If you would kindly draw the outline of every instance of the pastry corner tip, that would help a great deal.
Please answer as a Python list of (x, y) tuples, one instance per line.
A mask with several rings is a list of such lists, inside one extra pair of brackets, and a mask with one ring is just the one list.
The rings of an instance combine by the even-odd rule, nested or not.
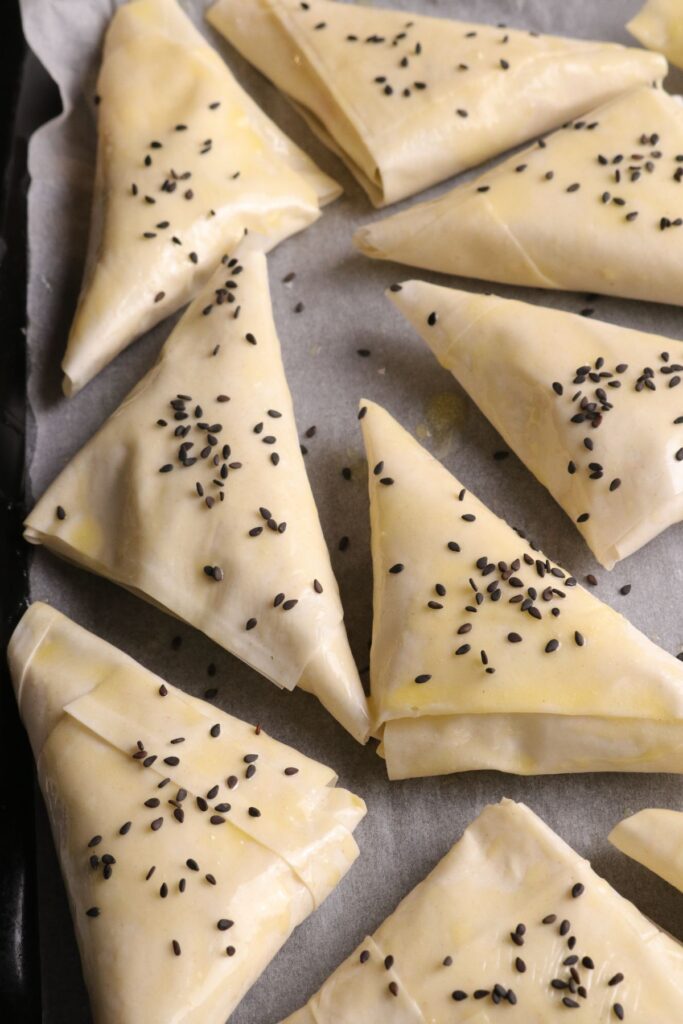
[(80, 390), (80, 386), (78, 386), (63, 364), (62, 367), (62, 390), (63, 394), (67, 399), (72, 397)]
[(384, 258), (386, 255), (378, 243), (376, 228), (374, 224), (366, 224), (357, 228), (352, 237), (352, 243), (357, 250), (362, 254), (371, 258)]

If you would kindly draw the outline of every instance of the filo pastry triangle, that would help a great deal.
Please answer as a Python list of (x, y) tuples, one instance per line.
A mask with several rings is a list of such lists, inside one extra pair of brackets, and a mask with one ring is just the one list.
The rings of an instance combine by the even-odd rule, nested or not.
[(550, 129), (633, 86), (661, 81), (667, 66), (662, 56), (611, 44), (541, 36), (536, 33), (325, 0), (219, 0), (208, 12), (208, 20), (229, 42), (291, 98), (318, 136), (343, 159), (377, 207), (401, 200)]
[(551, 1024), (573, 1019), (571, 1011), (595, 1024), (636, 1021), (676, 1024), (683, 1018), (683, 947), (660, 930), (594, 872), (588, 864), (526, 806), (507, 800), (485, 808), (428, 876), (409, 893), (372, 936), (366, 937), (302, 1009), (287, 1018), (286, 1024), (487, 1024), (501, 1020), (517, 1024)]
[(649, 808), (640, 811), (620, 822), (609, 835), (609, 841), (622, 852), (657, 874), (683, 893), (683, 811), (660, 808)]
[(269, 737), (266, 733), (174, 688), (120, 651), (40, 602), (28, 608), (9, 644), (9, 663), (21, 715), (28, 731), (68, 895), (95, 1022), (107, 1024), (222, 1024), (296, 927), (332, 892), (359, 853), (352, 833), (366, 811), (362, 800), (335, 785), (335, 772)]
[(106, 34), (98, 85), (98, 142), (89, 245), (82, 288), (63, 363), (65, 392), (69, 395), (79, 390), (130, 342), (190, 300), (214, 270), (222, 254), (249, 232), (255, 245), (266, 249), (318, 219), (320, 203), (334, 198), (340, 190), (256, 106), (174, 0), (133, 0), (118, 7)]
[(683, 350), (679, 341), (495, 296), (473, 294), (415, 281), (392, 286), (388, 294), (433, 351), (441, 364), (450, 370), (502, 436), (569, 515), (602, 565), (609, 568), (683, 517)]
[(679, 274), (683, 253), (683, 104), (680, 98), (653, 88), (637, 88), (582, 117), (487, 172), (436, 199), (359, 229), (354, 241), (365, 255), (462, 276), (540, 288), (593, 292), (678, 305), (683, 303)]
[(683, 664), (653, 644), (622, 617), (579, 586), (575, 578), (545, 557), (526, 537), (497, 517), (425, 450), (381, 407), (363, 402), (361, 412), (369, 468), (374, 598), (374, 614), (371, 659), (371, 711), (390, 779), (433, 775), (473, 769), (496, 769), (522, 775), (588, 771), (683, 772)]
[(679, 0), (646, 0), (645, 4), (627, 24), (628, 31), (644, 46), (664, 54), (676, 66), (683, 67), (683, 3)]
[(366, 701), (344, 629), (341, 603), (303, 461), (269, 300), (266, 258), (262, 253), (226, 258), (169, 337), (156, 364), (50, 486), (26, 520), (25, 538), (108, 578), (199, 629), (281, 687), (312, 691), (354, 737), (364, 742), (369, 731)]

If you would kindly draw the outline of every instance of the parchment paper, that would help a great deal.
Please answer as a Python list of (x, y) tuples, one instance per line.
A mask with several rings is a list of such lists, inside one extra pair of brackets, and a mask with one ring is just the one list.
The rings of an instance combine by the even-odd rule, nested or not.
[[(423, 273), (363, 259), (349, 244), (354, 227), (378, 215), (339, 162), (318, 144), (283, 98), (201, 22), (206, 0), (184, 0), (183, 4), (260, 105), (329, 172), (342, 182), (347, 192), (311, 229), (279, 246), (269, 260), (276, 320), (301, 434), (316, 425), (306, 461), (341, 588), (352, 645), (361, 668), (367, 667), (371, 617), (371, 576), (365, 470), (355, 410), (360, 396), (383, 403), (497, 513), (529, 531), (546, 552), (581, 578), (591, 571), (600, 580), (596, 593), (672, 653), (683, 649), (683, 526), (673, 528), (609, 573), (597, 567), (572, 524), (517, 459), (492, 460), (502, 441), (382, 295), (390, 281)], [(441, 857), (486, 803), (507, 796), (525, 801), (645, 913), (683, 940), (683, 896), (609, 847), (606, 833), (623, 816), (645, 806), (683, 807), (678, 777), (598, 775), (521, 779), (492, 772), (389, 784), (372, 746), (361, 750), (309, 695), (281, 692), (209, 641), (118, 588), (37, 549), (31, 569), (31, 597), (48, 601), (196, 696), (215, 686), (220, 706), (337, 768), (342, 784), (365, 797), (370, 812), (357, 833), (363, 855), (322, 909), (302, 925), (232, 1016), (233, 1024), (273, 1024), (301, 1005), (364, 935), (372, 930)], [(128, 349), (74, 400), (61, 397), (59, 364), (77, 293), (85, 248), (95, 141), (92, 96), (102, 35), (116, 0), (22, 0), (28, 42), (61, 88), (66, 113), (36, 133), (31, 146), (29, 327), (30, 489), (36, 498), (153, 362), (172, 325), (167, 322)], [(394, 7), (574, 36), (629, 42), (624, 25), (640, 4), (638, 0), (393, 0)], [(90, 1018), (65, 898), (42, 807), (38, 814), (44, 1017), (47, 1024), (85, 1024)], [(683, 310), (598, 298), (595, 316), (683, 340)], [(576, 311), (586, 306), (585, 296), (522, 291), (495, 286), (498, 293)], [(453, 285), (482, 290), (486, 285), (452, 280)], [(674, 92), (683, 85), (681, 74), (666, 83)], [(346, 552), (337, 550), (342, 535), (351, 538)], [(633, 585), (628, 598), (617, 593), (627, 581)], [(290, 270), (298, 276), (289, 286), (281, 281)], [(342, 467), (352, 468), (351, 482), (341, 478)], [(174, 636), (183, 637), (179, 651), (170, 648)]]

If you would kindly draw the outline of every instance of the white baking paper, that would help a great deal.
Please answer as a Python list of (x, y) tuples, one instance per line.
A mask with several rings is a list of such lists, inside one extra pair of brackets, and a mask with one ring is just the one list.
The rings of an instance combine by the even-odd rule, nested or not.
[[(367, 668), (371, 617), (371, 580), (365, 469), (355, 410), (361, 396), (381, 402), (495, 511), (526, 531), (553, 557), (581, 578), (593, 572), (599, 581), (596, 592), (668, 651), (683, 650), (683, 526), (673, 528), (609, 573), (597, 567), (573, 525), (514, 456), (494, 462), (493, 453), (505, 447), (487, 422), (382, 294), (389, 282), (414, 275), (448, 284), (447, 279), (364, 259), (350, 245), (355, 227), (378, 216), (343, 166), (318, 143), (282, 97), (201, 21), (206, 0), (184, 0), (183, 6), (225, 58), (241, 83), (284, 130), (345, 186), (346, 192), (311, 229), (281, 245), (269, 259), (275, 313), (307, 464), (342, 593), (351, 642), (360, 667)], [(606, 835), (619, 819), (646, 806), (683, 808), (683, 783), (679, 777), (596, 775), (526, 779), (484, 772), (390, 784), (372, 745), (362, 750), (308, 694), (281, 692), (211, 642), (113, 585), (36, 549), (30, 575), (32, 598), (48, 601), (179, 686), (199, 696), (217, 687), (216, 703), (338, 769), (342, 784), (365, 797), (370, 812), (357, 833), (362, 855), (338, 889), (296, 933), (232, 1016), (232, 1024), (274, 1024), (301, 1005), (350, 951), (436, 863), (485, 804), (505, 796), (525, 801), (645, 913), (683, 940), (683, 897), (609, 846)], [(61, 88), (65, 114), (33, 135), (30, 153), (28, 344), (30, 417), (29, 487), (36, 498), (151, 364), (172, 327), (168, 321), (133, 345), (71, 401), (62, 397), (59, 365), (76, 299), (85, 251), (95, 139), (92, 99), (102, 37), (116, 0), (21, 0), (29, 44)], [(630, 43), (624, 25), (640, 5), (634, 0), (392, 0), (393, 7), (567, 35)], [(40, 852), (37, 874), (40, 900), (45, 1024), (86, 1024), (90, 1017), (64, 895), (43, 810), (38, 813)], [(599, 298), (591, 303), (598, 317), (683, 340), (683, 310)], [(585, 296), (495, 287), (502, 294), (578, 312), (588, 305)], [(683, 74), (667, 79), (670, 90), (683, 89)], [(486, 284), (451, 280), (457, 286), (484, 291)], [(618, 594), (625, 582), (633, 584), (629, 597)], [(346, 552), (337, 550), (344, 536), (351, 540)], [(291, 270), (298, 275), (290, 285), (282, 281)], [(183, 638), (180, 650), (170, 647), (175, 636)]]

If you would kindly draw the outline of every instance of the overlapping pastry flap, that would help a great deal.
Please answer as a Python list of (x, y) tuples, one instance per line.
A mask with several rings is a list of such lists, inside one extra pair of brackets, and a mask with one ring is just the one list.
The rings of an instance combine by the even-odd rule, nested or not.
[(640, 811), (620, 822), (609, 835), (609, 839), (619, 850), (643, 865), (683, 892), (683, 812), (671, 809), (649, 808)]
[(458, 275), (527, 286), (600, 293), (681, 305), (678, 271), (683, 254), (683, 107), (680, 97), (642, 86), (579, 118), (482, 175), (436, 199), (359, 229), (355, 242), (366, 255)]
[(29, 609), (11, 641), (9, 658), (20, 710), (30, 735), (68, 891), (95, 1018), (98, 1022), (222, 1023), (292, 931), (334, 888), (359, 853), (351, 833), (366, 810), (362, 800), (335, 786), (334, 772), (198, 699), (187, 696), (51, 608), (37, 603)]
[(370, 938), (365, 939), (302, 1010), (288, 1018), (287, 1024), (452, 1024), (504, 1020), (519, 1024), (546, 1024), (585, 1017), (595, 1024), (609, 1024), (613, 1021), (655, 1020), (660, 1024), (676, 1024), (683, 1013), (683, 948), (639, 913), (524, 805), (506, 801), (486, 808), (425, 880), (408, 895)]
[(113, 580), (201, 630), (276, 683), (291, 690), (297, 683), (314, 693), (354, 736), (364, 741), (368, 728), (365, 698), (348, 645), (339, 595), (300, 450), (295, 421), (269, 302), (266, 260), (262, 254), (228, 257), (173, 331), (153, 368), (56, 479), (26, 521), (26, 538)]
[(683, 20), (680, 0), (646, 0), (645, 4), (627, 24), (627, 29), (642, 45), (665, 54), (671, 62), (679, 67), (683, 67)]
[(423, 716), (548, 715), (650, 720), (683, 728), (683, 664), (653, 644), (622, 617), (578, 585), (576, 580), (490, 511), (382, 409), (365, 402), (362, 423), (369, 464), (374, 590), (374, 615), (371, 666), (372, 705), (377, 724)]
[(249, 231), (256, 246), (266, 249), (318, 218), (319, 202), (334, 198), (339, 190), (255, 105), (173, 0), (134, 0), (119, 7), (106, 34), (103, 61), (98, 83), (98, 149), (89, 250), (82, 291), (63, 364), (66, 394), (76, 392), (136, 337), (187, 302), (207, 280), (222, 256)]
[(617, 45), (557, 38), (520, 30), (415, 15), (407, 12), (322, 0), (220, 0), (207, 12), (210, 23), (296, 103), (322, 139), (344, 159), (377, 206), (395, 202), (564, 122), (630, 87), (661, 80), (667, 69), (662, 57)]
[(564, 509), (578, 528), (600, 562), (608, 568), (683, 516), (683, 351), (680, 342), (566, 313), (487, 295), (471, 294), (412, 280), (389, 291), (390, 297), (425, 340), (443, 366), (451, 371), (506, 441)]

